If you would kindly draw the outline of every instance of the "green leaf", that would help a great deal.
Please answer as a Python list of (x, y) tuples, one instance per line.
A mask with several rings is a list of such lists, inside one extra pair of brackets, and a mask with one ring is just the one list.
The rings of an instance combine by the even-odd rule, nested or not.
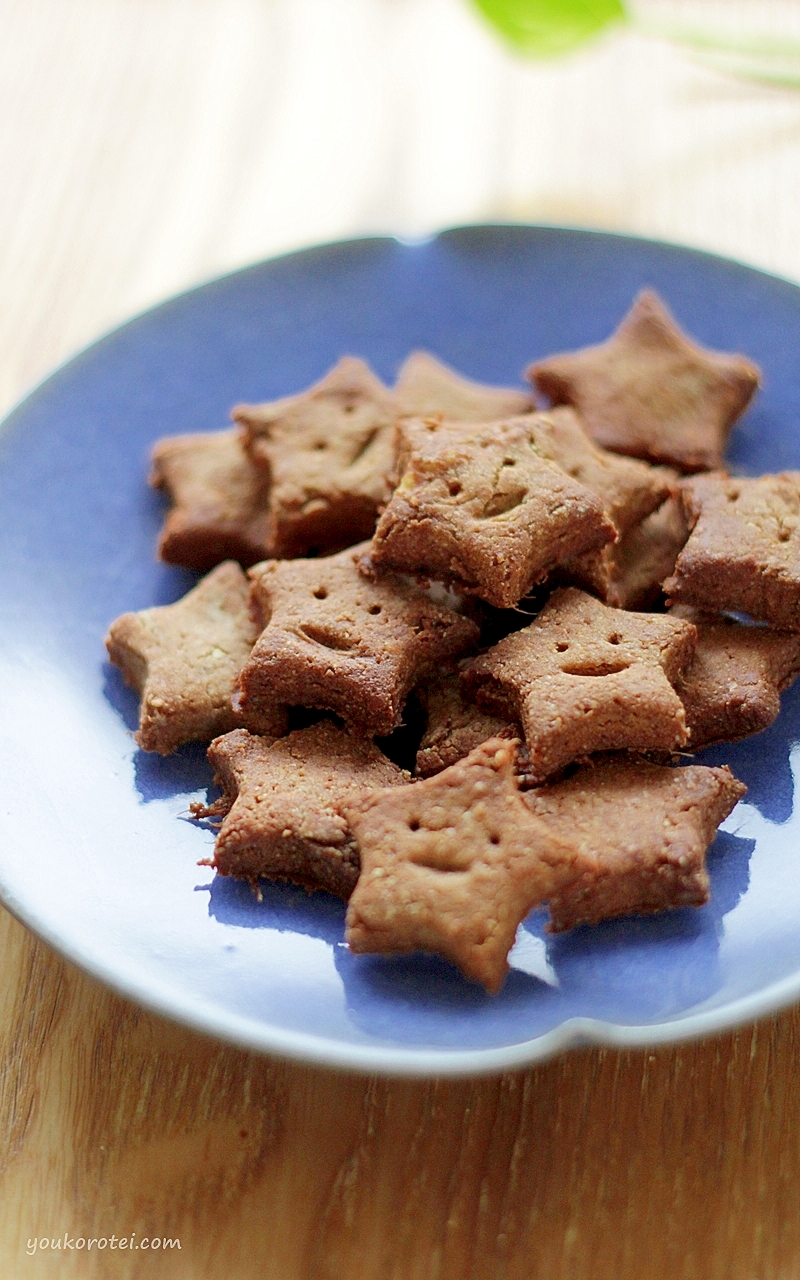
[(475, 4), (503, 35), (520, 50), (533, 56), (548, 57), (566, 53), (593, 37), (609, 24), (627, 21), (627, 13), (621, 0), (474, 0)]

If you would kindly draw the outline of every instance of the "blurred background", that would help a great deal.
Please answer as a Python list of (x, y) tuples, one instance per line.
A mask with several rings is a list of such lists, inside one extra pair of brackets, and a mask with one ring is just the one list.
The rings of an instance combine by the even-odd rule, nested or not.
[(488, 220), (543, 221), (631, 232), (706, 247), (800, 280), (800, 5), (794, 0), (640, 0), (628, 5), (629, 20), (559, 58), (529, 58), (506, 41), (471, 0), (15, 0), (0, 0), (0, 408), (4, 409), (51, 366), (107, 327), (179, 289), (242, 264), (318, 241), (380, 232), (416, 238), (448, 224)]

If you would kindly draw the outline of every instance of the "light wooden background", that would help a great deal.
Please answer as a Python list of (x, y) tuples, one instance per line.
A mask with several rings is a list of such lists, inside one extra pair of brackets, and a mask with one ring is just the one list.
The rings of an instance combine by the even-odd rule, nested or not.
[[(800, 1019), (795, 1011), (716, 1040), (648, 1053), (582, 1052), (515, 1075), (469, 1082), (388, 1082), (300, 1068), (226, 1048), (144, 1013), (90, 981), (0, 912), (0, 1277), (157, 1277), (300, 1280), (661, 1280), (792, 1280), (800, 1275)], [(449, 222), (495, 218), (539, 219), (630, 230), (716, 249), (800, 279), (800, 95), (728, 80), (642, 34), (620, 34), (563, 63), (535, 67), (507, 54), (458, 0), (0, 0), (0, 405), (6, 407), (58, 360), (117, 320), (182, 287), (246, 261), (317, 240), (372, 231), (419, 234)], [(639, 14), (800, 34), (800, 7), (791, 0), (654, 0), (636, 5)], [(27, 1254), (31, 1237), (128, 1235), (180, 1237), (180, 1253)]]

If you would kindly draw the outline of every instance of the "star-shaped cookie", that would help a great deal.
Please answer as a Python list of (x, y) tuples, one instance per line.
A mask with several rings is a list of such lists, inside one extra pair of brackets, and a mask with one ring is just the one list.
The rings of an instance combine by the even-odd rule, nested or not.
[[(530, 418), (539, 453), (555, 462), (571, 477), (589, 488), (601, 501), (621, 540), (661, 505), (675, 489), (678, 478), (673, 470), (615, 454), (596, 445), (587, 434), (574, 410), (565, 405)], [(609, 602), (616, 603), (613, 597), (619, 541), (572, 558), (559, 566), (555, 574), (555, 582), (581, 586)]]
[(460, 760), (490, 737), (519, 737), (519, 727), (508, 719), (487, 713), (463, 698), (457, 671), (444, 671), (418, 687), (417, 695), (427, 715), (427, 722), (416, 756), (416, 773), (418, 777), (432, 776)]
[(615, 333), (606, 342), (574, 352), (551, 356), (530, 366), (528, 376), (553, 405), (569, 404), (576, 408), (590, 435), (602, 446), (616, 452), (670, 464), (685, 472), (719, 468), (730, 429), (749, 403), (761, 380), (758, 367), (742, 355), (714, 352), (701, 347), (684, 334), (657, 295), (651, 291), (643, 291)]
[(678, 478), (675, 472), (665, 467), (655, 467), (636, 459), (618, 455), (598, 446), (587, 433), (577, 413), (567, 405), (546, 412), (533, 414), (529, 420), (538, 453), (556, 463), (573, 479), (584, 485), (597, 495), (619, 533), (623, 533), (655, 510), (675, 489)]
[(669, 768), (613, 755), (581, 770), (564, 781), (523, 793), (525, 806), (555, 834), (575, 843), (582, 852), (596, 855), (598, 870), (557, 891), (550, 899), (551, 929), (555, 932), (629, 913), (642, 914), (690, 905), (700, 906), (708, 899), (709, 883), (704, 856), (720, 825), (747, 790), (726, 767), (712, 768), (697, 766)]
[(315, 560), (269, 561), (252, 568), (253, 602), (266, 625), (241, 673), (238, 705), (246, 723), (279, 704), (332, 710), (352, 728), (371, 736), (387, 736), (399, 724), (406, 695), (430, 669), (475, 647), (480, 632), (475, 622), (432, 600), (421, 590), (392, 574), (372, 582), (361, 575), (356, 565), (369, 543), (334, 556)]
[(478, 383), (459, 374), (425, 351), (415, 351), (407, 358), (401, 367), (394, 389), (402, 414), (420, 416), (440, 415), (451, 420), (463, 422), (484, 422), (529, 412), (533, 407), (531, 396), (521, 389), (496, 387)]
[(778, 629), (800, 631), (800, 471), (751, 478), (731, 477), (721, 473), (694, 477), (682, 485), (682, 497), (691, 533), (677, 560), (673, 574), (664, 584), (664, 591), (671, 599), (692, 604), (707, 611), (733, 611), (748, 614)]
[[(123, 615), (112, 623), (106, 641), (110, 660), (121, 669), (126, 681), (141, 693), (140, 722), (136, 740), (144, 750), (168, 754), (187, 741), (207, 741), (242, 724), (240, 716), (232, 709), (231, 696), (242, 667), (249, 655), (258, 632), (248, 610), (248, 581), (237, 563), (225, 561), (176, 603)], [(259, 731), (277, 735), (285, 731), (285, 712), (275, 703), (257, 719)]]
[(662, 584), (674, 570), (677, 557), (686, 542), (689, 532), (679, 494), (670, 497), (655, 511), (638, 524), (627, 530), (611, 550), (606, 601), (616, 607), (629, 610), (648, 610), (662, 600)]
[(255, 882), (260, 877), (290, 881), (311, 889), (323, 889), (347, 900), (359, 876), (358, 853), (341, 809), (346, 800), (371, 788), (390, 788), (410, 781), (409, 776), (387, 759), (369, 739), (353, 737), (326, 720), (276, 740), (236, 730), (212, 741), (208, 753), (217, 785), (223, 788), (223, 798), (208, 809), (196, 808), (196, 817), (224, 813), (211, 864), (219, 873)]
[(397, 427), (399, 483), (376, 528), (370, 555), (373, 565), (441, 579), (500, 608), (511, 608), (558, 564), (615, 539), (616, 531), (599, 498), (539, 451), (531, 414), (493, 423), (471, 425), (448, 423), (436, 418), (403, 420)]
[(158, 556), (166, 562), (205, 571), (226, 559), (234, 559), (247, 566), (273, 553), (268, 510), (269, 474), (256, 466), (244, 451), (237, 428), (207, 434), (191, 434), (161, 439), (153, 448), (150, 481), (153, 486), (167, 491), (174, 504), (166, 518), (158, 545)]
[(507, 958), (519, 925), (534, 905), (545, 901), (574, 879), (597, 870), (592, 854), (581, 854), (567, 837), (558, 837), (531, 815), (519, 796), (514, 773), (515, 742), (491, 738), (462, 760), (432, 778), (405, 787), (374, 792), (343, 806), (361, 854), (361, 875), (348, 905), (346, 940), (355, 952), (405, 953), (420, 950), (441, 954), (460, 967), (466, 976), (497, 993), (508, 970)]
[(776, 631), (766, 626), (752, 625), (718, 615), (705, 614), (689, 606), (675, 605), (670, 614), (687, 619), (697, 627), (697, 646), (692, 661), (676, 687), (685, 708), (691, 750), (699, 750), (711, 744), (740, 739), (764, 730), (775, 720), (780, 710), (780, 694), (790, 686), (800, 672), (800, 634)]
[(386, 478), (393, 464), (392, 428), (398, 412), (397, 400), (361, 359), (345, 357), (318, 383), (304, 393), (264, 405), (238, 405), (231, 414), (243, 429), (245, 450), (271, 477), (270, 503), (271, 527), (276, 556), (288, 557), (323, 553), (349, 546), (372, 535), (379, 507), (386, 497)]
[(572, 761), (596, 752), (625, 749), (637, 751), (671, 751), (685, 745), (688, 737), (683, 706), (673, 686), (695, 650), (695, 627), (682, 620), (651, 614), (635, 614), (609, 607), (574, 587), (555, 591), (532, 625), (512, 634), (466, 666), (461, 677), (465, 692), (488, 710), (507, 714), (521, 720), (530, 756), (529, 776), (542, 782)]

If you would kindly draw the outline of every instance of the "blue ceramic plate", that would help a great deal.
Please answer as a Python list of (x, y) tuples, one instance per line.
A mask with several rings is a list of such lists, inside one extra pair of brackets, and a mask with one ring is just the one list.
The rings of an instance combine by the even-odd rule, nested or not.
[(186, 294), (131, 322), (78, 356), (35, 391), (7, 420), (0, 441), (0, 891), (11, 911), (78, 964), (151, 1008), (240, 1044), (335, 1066), (408, 1074), (477, 1072), (525, 1064), (580, 1040), (633, 1046), (707, 1033), (775, 1009), (800, 996), (800, 825), (794, 800), (800, 726), (800, 689), (786, 695), (780, 721), (756, 739), (703, 755), (708, 762), (727, 762), (750, 789), (710, 851), (712, 894), (707, 906), (644, 919), (627, 919), (548, 938), (543, 912), (528, 918), (512, 955), (513, 969), (499, 997), (489, 998), (438, 959), (356, 957), (343, 944), (344, 905), (331, 898), (276, 884), (256, 903), (248, 888), (196, 866), (211, 850), (213, 834), (185, 820), (190, 800), (204, 798), (210, 777), (202, 748), (190, 747), (165, 760), (135, 749), (136, 699), (104, 660), (103, 635), (114, 616), (178, 598), (194, 577), (153, 560), (164, 502), (146, 486), (148, 447), (160, 435), (221, 428), (233, 402), (269, 399), (299, 390), (322, 375), (344, 352), (362, 356), (388, 381), (409, 349), (424, 346), (478, 380), (514, 383), (530, 359), (606, 338), (643, 285), (656, 287), (691, 334), (712, 347), (743, 351), (763, 365), (764, 389), (733, 437), (732, 466), (751, 473), (800, 466), (800, 288), (739, 265), (675, 247), (594, 233), (523, 227), (479, 227), (450, 231), (419, 245), (372, 239), (323, 247), (254, 267)]

